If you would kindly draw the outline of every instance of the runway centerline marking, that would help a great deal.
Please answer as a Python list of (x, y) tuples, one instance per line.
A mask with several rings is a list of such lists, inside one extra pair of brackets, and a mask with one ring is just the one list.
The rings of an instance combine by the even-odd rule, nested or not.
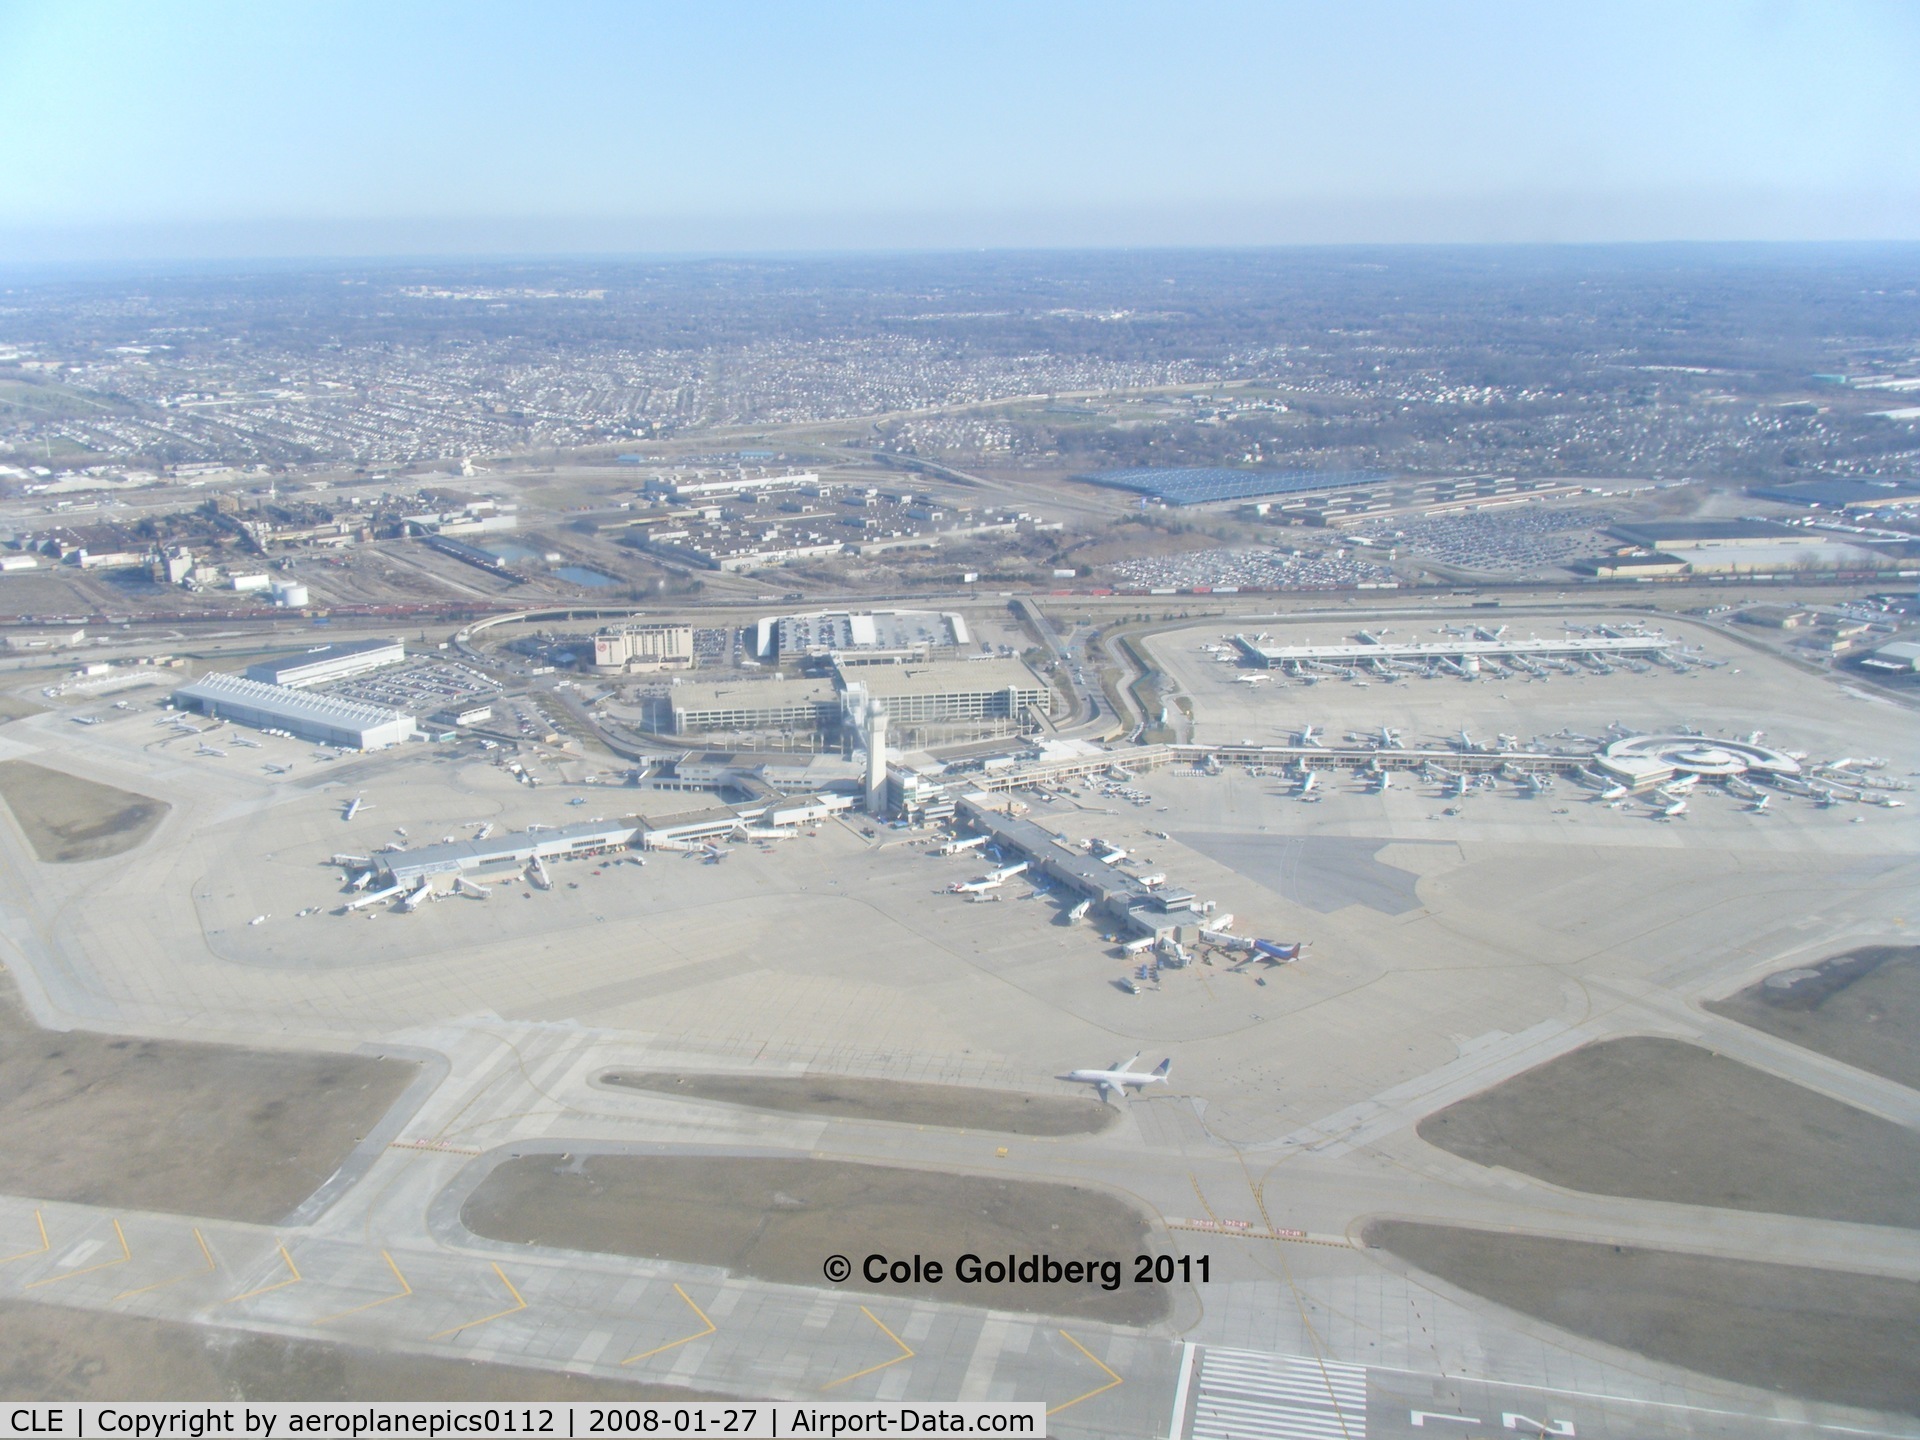
[(206, 1262), (205, 1269), (185, 1273), (145, 1286), (124, 1291), (113, 1297), (115, 1301), (146, 1293), (216, 1271), (218, 1266), (199, 1227), (192, 1227), (192, 1233)]
[(516, 1303), (512, 1306), (494, 1313), (446, 1329), (425, 1338), (432, 1340), (454, 1335), (462, 1331), (483, 1325), (528, 1308), (527, 1303), (497, 1263), (490, 1262), (491, 1267)]
[(314, 1321), (316, 1326), (409, 1297), (415, 1292), (389, 1252), (383, 1249), (381, 1255), (401, 1288), (398, 1292), (351, 1308), (330, 1314)]
[(57, 1283), (131, 1261), (131, 1254), (120, 1222), (117, 1218), (110, 1222), (122, 1249), (122, 1256), (99, 1264), (69, 1271), (29, 1283), (22, 1289), (30, 1289)]
[(903, 1341), (865, 1306), (858, 1307), (863, 1315), (898, 1347), (901, 1353), (888, 1360), (841, 1377), (820, 1387), (824, 1391), (873, 1373), (914, 1357), (916, 1352)]
[(290, 1278), (231, 1297), (222, 1304), (232, 1304), (299, 1283), (304, 1279), (283, 1243), (276, 1247), (281, 1258), (290, 1274)]
[(1110, 1378), (1108, 1382), (1058, 1405), (1050, 1407), (1044, 1412), (1049, 1417), (1123, 1384), (1123, 1378), (1097, 1357), (1073, 1336), (1061, 1328), (1059, 1334)]
[(682, 1300), (700, 1320), (705, 1328), (701, 1330), (632, 1356), (619, 1362), (623, 1366), (643, 1360), (716, 1332), (717, 1328), (710, 1319), (676, 1281), (672, 1286)]

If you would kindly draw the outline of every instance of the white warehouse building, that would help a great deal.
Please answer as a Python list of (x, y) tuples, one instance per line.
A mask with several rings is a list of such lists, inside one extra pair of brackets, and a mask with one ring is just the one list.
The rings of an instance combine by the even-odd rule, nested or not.
[(248, 680), (283, 687), (305, 687), (350, 677), (405, 660), (404, 644), (399, 640), (371, 639), (333, 643), (250, 665), (245, 673)]
[(373, 750), (404, 742), (416, 733), (414, 717), (387, 708), (214, 672), (175, 689), (173, 703), (215, 717), (266, 730), (282, 730), (306, 740), (347, 749)]

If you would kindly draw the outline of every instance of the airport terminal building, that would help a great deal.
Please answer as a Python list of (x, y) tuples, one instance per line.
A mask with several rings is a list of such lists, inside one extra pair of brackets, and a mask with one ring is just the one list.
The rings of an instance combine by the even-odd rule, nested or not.
[(375, 750), (406, 741), (417, 732), (414, 717), (383, 707), (318, 694), (215, 671), (174, 690), (174, 705), (260, 729), (284, 731), (299, 738), (344, 749)]

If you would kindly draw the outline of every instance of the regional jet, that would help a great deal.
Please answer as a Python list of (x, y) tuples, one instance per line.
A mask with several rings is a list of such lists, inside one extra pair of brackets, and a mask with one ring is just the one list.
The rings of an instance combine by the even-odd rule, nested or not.
[(1106, 1069), (1077, 1069), (1060, 1078), (1069, 1082), (1095, 1085), (1103, 1101), (1114, 1095), (1125, 1096), (1128, 1090), (1156, 1083), (1167, 1083), (1172, 1059), (1163, 1060), (1152, 1072), (1136, 1072), (1131, 1067), (1141, 1058), (1138, 1051), (1133, 1057), (1123, 1063), (1118, 1062)]
[(1317, 772), (1307, 768), (1302, 773), (1297, 783), (1295, 794), (1299, 796), (1307, 796), (1315, 790), (1317, 783)]
[(1250, 673), (1235, 677), (1234, 683), (1252, 686), (1262, 685), (1268, 683), (1270, 677), (1263, 673)]
[(342, 821), (351, 821), (364, 809), (369, 808), (364, 801), (363, 796), (357, 795), (352, 799), (344, 803), (342, 813)]

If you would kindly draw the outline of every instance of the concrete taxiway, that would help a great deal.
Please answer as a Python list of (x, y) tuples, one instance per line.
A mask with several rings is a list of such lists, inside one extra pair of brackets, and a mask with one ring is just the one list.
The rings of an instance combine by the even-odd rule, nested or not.
[[(619, 813), (620, 792), (518, 784), (482, 757), (428, 747), (335, 763), (272, 737), (242, 762), (205, 756), (135, 712), (81, 729), (50, 715), (9, 725), (0, 748), (168, 803), (155, 837), (129, 855), (77, 865), (41, 865), (10, 820), (0, 820), (0, 857), (15, 880), (0, 899), (0, 944), (29, 1009), (43, 1025), (418, 1057), (423, 1077), (317, 1197), (274, 1226), (20, 1198), (0, 1199), (0, 1295), (29, 1301), (752, 1395), (1045, 1400), (1054, 1434), (1095, 1436), (1494, 1433), (1513, 1415), (1577, 1435), (1920, 1434), (1920, 1423), (1712, 1380), (1529, 1320), (1365, 1248), (1364, 1223), (1390, 1217), (1920, 1280), (1920, 1237), (1908, 1230), (1585, 1194), (1460, 1159), (1418, 1139), (1422, 1117), (1589, 1042), (1634, 1034), (1684, 1038), (1899, 1125), (1920, 1124), (1913, 1092), (1702, 1010), (1774, 969), (1903, 932), (1920, 872), (1920, 815), (1785, 802), (1765, 816), (1703, 797), (1682, 826), (1608, 810), (1576, 795), (1479, 794), (1451, 814), (1431, 784), (1377, 793), (1345, 781), (1310, 805), (1269, 776), (1155, 773), (1136, 780), (1145, 802), (1027, 797), (1033, 816), (1072, 838), (1107, 837), (1236, 913), (1241, 932), (1309, 941), (1305, 960), (1262, 976), (1197, 964), (1132, 997), (1111, 983), (1133, 967), (1048, 896), (975, 906), (938, 892), (975, 862), (929, 855), (925, 839), (843, 825), (726, 862), (562, 867), (552, 892), (517, 886), (375, 919), (335, 916), (342, 879), (325, 858), (485, 821), (511, 827)], [(504, 1157), (660, 1152), (806, 1156), (1089, 1184), (1137, 1203), (1179, 1251), (1213, 1258), (1209, 1282), (1177, 1287), (1168, 1321), (1146, 1328), (1070, 1322), (861, 1290), (743, 1280), (717, 1268), (490, 1242), (460, 1224), (460, 1203)], [(1755, 658), (1712, 672), (1562, 676), (1514, 696), (1518, 681), (1239, 687), (1179, 635), (1154, 641), (1215, 739), (1297, 727), (1548, 732), (1605, 725), (1757, 729), (1800, 750), (1887, 756), (1890, 776), (1920, 767), (1911, 718)], [(1030, 1090), (1137, 1049), (1176, 1056), (1173, 1092), (1136, 1100), (1100, 1135), (1045, 1138), (778, 1114), (602, 1085), (609, 1069), (826, 1072)], [(347, 823), (340, 801), (365, 791), (370, 808)]]

